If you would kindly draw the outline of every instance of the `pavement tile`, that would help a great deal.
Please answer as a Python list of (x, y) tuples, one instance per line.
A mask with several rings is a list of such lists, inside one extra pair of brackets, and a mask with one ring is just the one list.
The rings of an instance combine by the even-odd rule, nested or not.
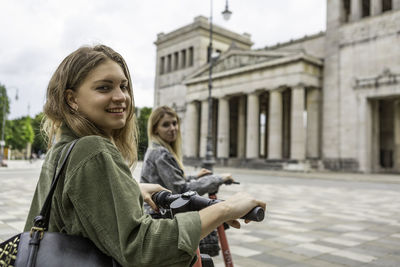
[(322, 241), (324, 240), (319, 240), (314, 242), (312, 243), (316, 245), (326, 246), (324, 247), (329, 247), (337, 249), (348, 249), (348, 247), (346, 246), (341, 245), (327, 242)]
[(248, 257), (261, 254), (263, 252), (255, 250), (246, 248), (242, 246), (231, 245), (230, 248), (230, 250), (231, 254), (236, 255), (238, 255), (244, 257)]
[(370, 234), (366, 234), (358, 232), (353, 232), (351, 233), (346, 233), (341, 236), (346, 237), (356, 240), (367, 241), (375, 240), (379, 238), (378, 236)]
[(400, 261), (399, 259), (393, 259), (386, 258), (382, 259), (378, 259), (371, 263), (366, 266), (375, 267), (399, 267)]
[(343, 265), (341, 264), (334, 263), (320, 259), (315, 258), (311, 258), (311, 259), (306, 260), (301, 263), (305, 264), (306, 266), (323, 267), (343, 267)]
[(289, 225), (291, 226), (286, 226), (280, 227), (284, 230), (287, 230), (288, 231), (302, 233), (309, 232), (310, 230), (310, 229), (294, 225)]
[(313, 243), (304, 243), (306, 244), (301, 244), (297, 246), (297, 247), (313, 251), (320, 253), (327, 253), (333, 251), (337, 250), (336, 249), (335, 247), (325, 246), (320, 245)]
[(310, 257), (313, 257), (326, 253), (336, 250), (336, 248), (309, 243), (306, 243), (302, 244), (298, 244), (300, 245), (284, 248), (283, 249), (283, 250), (292, 252), (293, 253)]
[(383, 245), (385, 244), (380, 244), (376, 242), (369, 242), (367, 243), (361, 244), (361, 245), (357, 247), (366, 251), (370, 251), (379, 252), (383, 254), (394, 254), (398, 252), (399, 250), (399, 249), (389, 246)]
[(283, 239), (291, 240), (300, 243), (309, 243), (315, 241), (315, 239), (313, 238), (302, 235), (301, 235), (289, 234), (291, 235), (287, 235), (280, 237)]
[(322, 241), (335, 244), (346, 246), (353, 247), (351, 246), (356, 246), (360, 244), (360, 242), (358, 242), (354, 241), (339, 237), (338, 238), (332, 237), (328, 237), (330, 238), (326, 238), (322, 239)]
[(232, 240), (236, 239), (237, 240), (241, 242), (239, 243), (246, 242), (257, 242), (262, 240), (262, 238), (256, 237), (251, 235), (239, 234), (232, 234), (230, 235), (229, 236), (229, 241)]
[(391, 237), (398, 238), (400, 239), (400, 234), (395, 234), (391, 235)]
[(282, 250), (276, 250), (268, 252), (268, 254), (278, 257), (287, 259), (292, 261), (299, 262), (303, 261), (309, 258), (309, 257), (297, 254)]
[(367, 249), (360, 246), (355, 246), (357, 247), (348, 248), (348, 251), (354, 252), (355, 253), (368, 255), (373, 256), (377, 258), (385, 257), (385, 256), (389, 254), (386, 252), (379, 251)]
[(365, 263), (368, 263), (373, 261), (377, 259), (377, 258), (372, 256), (358, 253), (353, 252), (346, 250), (339, 250), (328, 253), (337, 256), (346, 258), (357, 261)]
[(263, 254), (257, 255), (256, 256), (252, 256), (251, 259), (256, 260), (261, 262), (265, 262), (269, 264), (272, 264), (278, 266), (286, 266), (295, 263), (295, 261), (285, 258), (277, 256), (267, 253)]
[(292, 216), (285, 215), (273, 214), (271, 216), (272, 219), (279, 219), (283, 220), (290, 221), (297, 223), (311, 223), (315, 221), (315, 220), (308, 218), (304, 218)]
[(344, 224), (342, 224), (332, 225), (331, 229), (340, 232), (346, 232), (353, 231), (351, 232), (357, 231), (361, 231), (365, 229), (365, 226), (354, 225)]
[[(280, 266), (267, 262), (269, 261), (262, 261), (256, 260), (252, 258), (237, 258), (237, 259), (233, 261), (235, 267), (253, 267), (251, 266), (258, 267), (275, 267)], [(223, 265), (221, 265), (221, 267), (225, 266)]]
[[(317, 255), (316, 259), (333, 263), (334, 264), (338, 264), (342, 266), (344, 265), (353, 267), (364, 266), (366, 265), (366, 263), (358, 261), (353, 260), (348, 258), (334, 255), (330, 254), (323, 254), (318, 256)], [(321, 267), (323, 266), (322, 264)]]

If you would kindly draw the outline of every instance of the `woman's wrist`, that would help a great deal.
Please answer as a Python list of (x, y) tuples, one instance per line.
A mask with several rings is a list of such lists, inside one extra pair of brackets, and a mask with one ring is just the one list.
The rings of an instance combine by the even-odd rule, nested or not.
[(204, 237), (209, 234), (212, 230), (216, 228), (223, 223), (229, 220), (230, 212), (230, 205), (223, 202), (221, 202), (201, 210), (199, 212), (200, 217), (202, 226), (202, 237)]

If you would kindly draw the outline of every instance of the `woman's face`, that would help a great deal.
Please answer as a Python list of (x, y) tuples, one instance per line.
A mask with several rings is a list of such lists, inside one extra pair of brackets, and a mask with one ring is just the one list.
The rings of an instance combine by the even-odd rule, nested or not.
[(161, 119), (158, 124), (155, 133), (157, 135), (164, 141), (170, 144), (176, 140), (178, 135), (179, 127), (178, 123), (177, 118), (168, 114), (165, 114)]
[(129, 108), (130, 108), (131, 98), (129, 94), (128, 80), (125, 75), (123, 69), (114, 61), (108, 59), (91, 71), (80, 86), (75, 91), (71, 90), (67, 90), (67, 99), (70, 106), (88, 119), (110, 136), (113, 130), (123, 128), (125, 125)]

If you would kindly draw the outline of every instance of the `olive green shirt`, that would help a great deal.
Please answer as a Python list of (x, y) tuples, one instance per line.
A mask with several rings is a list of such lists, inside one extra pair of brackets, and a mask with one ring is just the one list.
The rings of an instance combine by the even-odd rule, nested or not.
[[(189, 266), (195, 256), (201, 233), (201, 222), (198, 212), (178, 213), (174, 219), (163, 219), (155, 220), (143, 212), (143, 199), (137, 182), (132, 176), (129, 168), (113, 143), (108, 139), (98, 136), (87, 136), (79, 139), (68, 158), (64, 173), (60, 178), (53, 197), (49, 227), (50, 232), (60, 232), (89, 238), (104, 253), (111, 256), (123, 266)], [(76, 138), (68, 128), (62, 127), (63, 133), (60, 140), (49, 151), (44, 162), (25, 227), (25, 231), (29, 231), (33, 224), (34, 217), (38, 215), (50, 188), (51, 183), (62, 149)]]

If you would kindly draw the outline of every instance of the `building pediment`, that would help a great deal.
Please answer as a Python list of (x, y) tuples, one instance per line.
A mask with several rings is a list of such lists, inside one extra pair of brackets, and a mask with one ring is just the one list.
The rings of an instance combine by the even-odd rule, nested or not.
[(216, 73), (223, 72), (229, 70), (243, 67), (275, 59), (276, 59), (282, 56), (278, 55), (261, 55), (246, 53), (248, 54), (232, 54), (225, 58), (221, 60), (216, 62), (216, 63), (213, 67), (213, 72)]
[[(214, 64), (212, 72), (214, 78), (218, 78), (234, 75), (251, 71), (255, 71), (259, 69), (272, 68), (283, 66), (301, 61), (316, 67), (319, 68), (323, 65), (322, 60), (306, 54), (302, 52), (291, 52), (273, 51), (269, 52), (259, 51), (233, 51), (231, 50), (222, 55)], [(205, 64), (192, 74), (186, 78), (182, 83), (186, 85), (199, 82), (203, 82), (208, 81), (210, 64)]]
[[(229, 51), (221, 56), (213, 65), (213, 74), (225, 72), (230, 70), (239, 69), (248, 66), (254, 65), (265, 62), (282, 58), (290, 54), (289, 53), (275, 52), (253, 51), (243, 51), (237, 50), (235, 51)], [(209, 75), (209, 64), (206, 64), (190, 77), (190, 79), (195, 78), (205, 77)]]

